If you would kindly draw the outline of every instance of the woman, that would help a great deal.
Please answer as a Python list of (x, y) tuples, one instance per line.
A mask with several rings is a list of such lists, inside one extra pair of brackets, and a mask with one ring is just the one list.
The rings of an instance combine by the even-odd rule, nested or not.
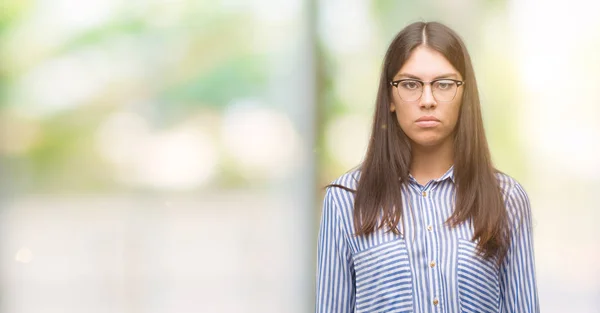
[(347, 173), (328, 186), (325, 198), (319, 235), (316, 312), (539, 312), (535, 274), (529, 201), (526, 193), (518, 182), (493, 168), (484, 132), (477, 86), (470, 58), (463, 42), (455, 32), (442, 24), (417, 22), (408, 26), (395, 37), (386, 54), (380, 79), (371, 138), (365, 160), (357, 170)]

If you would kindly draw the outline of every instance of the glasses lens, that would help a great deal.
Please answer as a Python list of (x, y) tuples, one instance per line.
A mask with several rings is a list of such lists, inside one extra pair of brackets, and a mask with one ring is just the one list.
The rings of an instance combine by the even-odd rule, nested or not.
[(433, 91), (433, 95), (436, 100), (441, 101), (452, 101), (456, 94), (458, 87), (455, 81), (447, 80), (441, 80), (435, 82), (432, 87)]
[(417, 100), (421, 97), (422, 91), (422, 84), (418, 81), (408, 80), (404, 80), (399, 83), (397, 87), (398, 93), (401, 99), (405, 101), (413, 101)]

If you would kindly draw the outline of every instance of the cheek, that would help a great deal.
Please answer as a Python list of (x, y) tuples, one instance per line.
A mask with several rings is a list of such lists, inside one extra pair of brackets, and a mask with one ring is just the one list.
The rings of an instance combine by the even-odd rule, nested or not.
[(463, 102), (461, 98), (455, 105), (452, 112), (453, 114), (454, 120), (457, 121), (463, 106)]
[(405, 105), (399, 105), (401, 106), (396, 106), (396, 118), (401, 128), (406, 132), (407, 128), (412, 124), (413, 119), (411, 115), (411, 111), (409, 107)]
[(445, 116), (448, 122), (451, 126), (452, 128), (456, 128), (455, 127), (458, 122), (458, 120), (462, 106), (462, 91), (461, 93), (457, 95), (457, 99), (456, 99), (449, 105), (445, 111)]
[(461, 105), (462, 104), (458, 103), (456, 105), (452, 107), (448, 114), (449, 119), (453, 126), (453, 127), (457, 124), (459, 115), (460, 113)]

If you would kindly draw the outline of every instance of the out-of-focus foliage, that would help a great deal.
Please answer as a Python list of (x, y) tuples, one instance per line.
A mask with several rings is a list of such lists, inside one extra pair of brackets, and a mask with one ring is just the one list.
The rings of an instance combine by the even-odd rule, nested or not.
[[(0, 53), (3, 61), (0, 65), (0, 119), (5, 122), (0, 142), (0, 153), (7, 162), (13, 162), (16, 188), (34, 191), (104, 191), (125, 188), (143, 188), (143, 184), (127, 184), (115, 178), (120, 171), (106, 155), (98, 138), (114, 116), (124, 112), (139, 115), (149, 136), (155, 136), (187, 123), (209, 134), (213, 143), (218, 142), (220, 134), (214, 132), (227, 107), (244, 99), (264, 99), (267, 92), (270, 51), (260, 51), (255, 47), (256, 17), (242, 7), (222, 7), (218, 3), (185, 1), (175, 3), (155, 1), (147, 4), (119, 2), (71, 3), (73, 11), (81, 10), (93, 22), (85, 21), (86, 17), (72, 17), (71, 13), (48, 4), (23, 1), (4, 1), (0, 13)], [(214, 143), (201, 149), (210, 149), (223, 160), (211, 171), (223, 173), (228, 179), (217, 179), (215, 174), (211, 175), (213, 183), (234, 186), (248, 184), (243, 175), (225, 175), (237, 171), (237, 161), (228, 161), (228, 152)], [(130, 138), (135, 126), (124, 125), (112, 135), (139, 142), (150, 137)], [(207, 179), (190, 183), (189, 188), (208, 184)], [(261, 105), (269, 105), (268, 101), (261, 101)]]

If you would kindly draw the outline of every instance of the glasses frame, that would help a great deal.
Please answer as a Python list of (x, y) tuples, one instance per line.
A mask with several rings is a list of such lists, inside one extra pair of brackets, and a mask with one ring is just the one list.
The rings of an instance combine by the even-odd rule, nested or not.
[[(389, 81), (391, 86), (396, 87), (398, 96), (404, 101), (411, 102), (421, 100), (422, 96), (425, 89), (425, 85), (431, 85), (436, 82), (441, 81), (452, 81), (456, 83), (457, 87), (456, 91), (452, 99), (448, 100), (438, 100), (433, 93), (432, 89), (432, 95), (436, 101), (443, 102), (448, 102), (453, 101), (456, 96), (458, 88), (464, 85), (465, 82), (460, 80), (445, 78), (436, 79), (431, 81), (423, 81), (418, 79), (410, 78), (402, 79), (393, 81)], [(422, 88), (421, 95), (417, 99), (413, 100), (404, 100), (400, 94), (398, 89), (398, 85), (404, 81), (412, 81), (420, 83)]]

